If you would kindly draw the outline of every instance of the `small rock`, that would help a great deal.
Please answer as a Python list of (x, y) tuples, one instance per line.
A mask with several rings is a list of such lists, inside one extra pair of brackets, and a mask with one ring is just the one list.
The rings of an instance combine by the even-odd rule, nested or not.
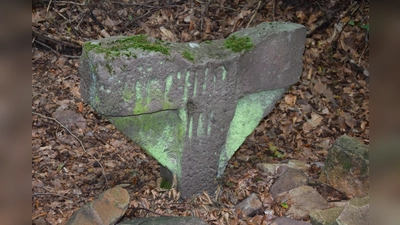
[(311, 225), (311, 223), (306, 222), (302, 221), (298, 221), (285, 217), (279, 217), (275, 219), (271, 224), (272, 225)]
[(80, 209), (72, 215), (66, 225), (99, 225), (97, 224), (108, 225), (115, 224), (125, 213), (128, 207), (129, 203), (129, 195), (127, 191), (121, 187), (117, 186), (104, 192), (95, 200), (91, 202), (86, 204)]
[(274, 198), (276, 198), (278, 194), (291, 190), (291, 189), (306, 185), (308, 184), (308, 177), (303, 173), (297, 170), (290, 168), (288, 168), (285, 173), (280, 176), (274, 183), (271, 187), (270, 191)]
[(238, 215), (242, 213), (243, 214), (246, 216), (253, 216), (261, 209), (262, 205), (262, 203), (258, 197), (255, 193), (252, 193), (249, 197), (244, 200), (235, 207), (235, 213)]
[(348, 203), (348, 199), (347, 201), (331, 202), (328, 203), (330, 209), (331, 208), (341, 207), (344, 208)]
[(47, 225), (48, 224), (46, 220), (44, 218), (40, 217), (41, 218), (36, 219), (33, 224), (36, 225)]
[(309, 215), (310, 217), (311, 223), (314, 225), (337, 225), (336, 220), (342, 211), (343, 211), (344, 207), (334, 207), (336, 208), (332, 208), (323, 210), (315, 210), (311, 211)]
[(346, 205), (338, 207), (322, 210), (315, 210), (310, 213), (310, 219), (312, 224), (315, 225), (363, 225), (369, 223), (369, 196), (362, 198), (355, 198), (348, 201)]
[(280, 164), (263, 163), (259, 163), (257, 164), (257, 168), (258, 168), (269, 175), (271, 175), (271, 176), (275, 174), (277, 168)]
[(329, 207), (327, 201), (315, 190), (309, 186), (302, 186), (291, 190), (283, 196), (282, 202), (290, 202), (290, 209), (286, 212), (286, 216), (296, 219), (303, 219), (307, 217), (312, 210), (319, 209), (325, 209)]
[(287, 165), (288, 167), (299, 170), (304, 172), (308, 170), (310, 167), (310, 165), (303, 161), (297, 160), (289, 160), (289, 161)]
[(275, 175), (275, 174), (279, 176), (284, 173), (287, 169), (287, 168), (291, 168), (302, 171), (307, 171), (310, 167), (310, 165), (305, 162), (298, 160), (289, 160), (287, 164), (279, 163), (273, 164), (275, 163), (258, 163), (257, 166), (258, 168), (269, 175)]
[(117, 224), (118, 225), (169, 225), (189, 225), (187, 224), (194, 225), (207, 225), (207, 222), (198, 217), (151, 217), (147, 218), (143, 218), (125, 221)]
[(270, 209), (266, 209), (265, 211), (264, 209), (264, 213), (266, 217), (267, 222), (268, 221), (270, 221), (276, 217), (274, 214), (274, 210)]
[(369, 196), (362, 198), (354, 198), (350, 200), (348, 204), (343, 210), (339, 216), (337, 220), (337, 223), (343, 225), (349, 225), (368, 224), (369, 222)]
[(353, 138), (343, 135), (337, 139), (334, 145), (330, 148), (324, 168), (319, 179), (319, 180), (344, 193), (351, 196), (362, 197), (368, 195), (369, 187), (369, 153), (368, 146)]

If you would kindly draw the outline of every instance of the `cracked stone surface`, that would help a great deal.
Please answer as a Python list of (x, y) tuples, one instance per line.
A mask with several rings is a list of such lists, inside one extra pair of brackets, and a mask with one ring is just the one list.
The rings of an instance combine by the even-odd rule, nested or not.
[[(204, 191), (213, 194), (217, 188), (215, 180), (223, 174), (228, 161), (246, 138), (273, 108), (275, 103), (281, 98), (287, 88), (298, 81), (302, 71), (302, 56), (304, 49), (306, 30), (304, 26), (292, 23), (262, 23), (252, 28), (244, 29), (230, 35), (227, 39), (198, 43), (173, 43), (155, 40), (143, 36), (123, 37), (112, 37), (88, 42), (84, 44), (80, 65), (81, 85), (81, 92), (83, 99), (127, 136), (155, 158), (172, 175), (165, 177), (175, 186), (181, 191), (181, 197), (186, 198)], [(240, 51), (235, 48), (227, 48), (232, 44), (247, 47)]]

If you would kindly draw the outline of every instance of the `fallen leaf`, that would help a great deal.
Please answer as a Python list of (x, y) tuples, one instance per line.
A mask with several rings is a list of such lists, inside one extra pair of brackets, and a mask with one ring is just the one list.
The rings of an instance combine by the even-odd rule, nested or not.
[(46, 11), (44, 10), (40, 11), (38, 11), (34, 13), (32, 13), (32, 23), (37, 23), (42, 22), (46, 20)]
[(104, 24), (107, 28), (111, 30), (111, 29), (118, 23), (112, 20), (108, 17), (107, 18), (104, 22)]
[(176, 38), (174, 34), (169, 30), (162, 26), (162, 27), (159, 28), (163, 35), (164, 39), (165, 41), (165, 39), (172, 42), (176, 42)]
[(284, 99), (286, 104), (291, 105), (289, 106), (294, 106), (296, 102), (297, 98), (295, 95), (289, 94), (287, 95), (286, 95)]
[(78, 126), (78, 128), (85, 129), (86, 127), (86, 120), (79, 114), (71, 110), (63, 110), (65, 111), (57, 112), (57, 111), (52, 114), (52, 116), (69, 129), (70, 129), (73, 124), (74, 126), (74, 124)]
[(301, 20), (305, 21), (307, 17), (306, 16), (304, 12), (302, 11), (296, 11), (296, 17), (300, 19)]
[(340, 114), (344, 117), (346, 125), (353, 129), (355, 125), (356, 121), (355, 120), (351, 115), (352, 114), (344, 112)]
[(303, 131), (306, 133), (310, 132), (312, 130), (320, 124), (323, 118), (323, 117), (313, 112), (311, 114), (311, 119), (308, 119), (303, 125)]
[(314, 89), (312, 90), (318, 94), (321, 94), (325, 92), (326, 88), (326, 84), (323, 83), (319, 80), (317, 80), (312, 89)]

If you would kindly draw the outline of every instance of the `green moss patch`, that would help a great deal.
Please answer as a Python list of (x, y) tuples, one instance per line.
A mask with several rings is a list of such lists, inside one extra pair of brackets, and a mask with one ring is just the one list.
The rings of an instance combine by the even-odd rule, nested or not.
[(251, 37), (245, 37), (239, 38), (235, 35), (231, 36), (229, 36), (224, 42), (224, 47), (233, 51), (234, 52), (240, 52), (244, 50), (246, 50), (247, 51), (252, 49), (253, 48), (253, 44), (250, 38)]
[(160, 42), (162, 41), (155, 40), (153, 43), (148, 40), (146, 35), (136, 35), (133, 36), (117, 40), (109, 46), (102, 46), (101, 43), (86, 42), (84, 45), (84, 49), (88, 52), (90, 51), (94, 51), (97, 53), (104, 53), (108, 56), (114, 57), (124, 55), (128, 57), (132, 57), (136, 58), (136, 54), (126, 51), (131, 48), (136, 49), (141, 49), (147, 51), (161, 52), (166, 55), (169, 55), (169, 49)]
[(160, 188), (167, 189), (171, 189), (172, 185), (169, 181), (163, 178), (162, 177), (161, 185), (160, 183)]
[(193, 53), (188, 51), (189, 50), (184, 50), (183, 54), (181, 55), (188, 60), (193, 62), (194, 60), (194, 55)]

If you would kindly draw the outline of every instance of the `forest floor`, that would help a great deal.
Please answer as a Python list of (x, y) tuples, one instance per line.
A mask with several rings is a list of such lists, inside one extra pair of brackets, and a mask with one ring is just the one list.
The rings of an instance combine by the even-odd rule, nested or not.
[[(285, 162), (289, 159), (303, 160), (311, 165), (307, 175), (317, 179), (330, 147), (340, 135), (347, 134), (369, 145), (369, 2), (344, 0), (317, 1), (309, 0), (272, 0), (268, 1), (248, 0), (197, 0), (185, 1), (177, 0), (149, 1), (142, 0), (82, 1), (33, 0), (32, 7), (32, 221), (42, 216), (51, 224), (65, 224), (72, 213), (107, 189), (121, 184), (130, 192), (131, 204), (122, 220), (161, 215), (188, 216), (199, 216), (211, 224), (257, 223), (249, 218), (238, 218), (230, 209), (254, 192), (263, 200), (267, 199), (271, 181), (256, 167), (257, 163)], [(233, 32), (265, 22), (280, 21), (300, 23), (307, 27), (307, 36), (303, 62), (303, 73), (299, 81), (288, 90), (269, 115), (261, 121), (259, 125), (230, 160), (223, 179), (223, 190), (219, 199), (209, 198), (207, 193), (182, 201), (177, 199), (177, 191), (160, 188), (159, 164), (83, 101), (79, 91), (79, 58), (83, 42), (107, 36), (145, 34), (158, 39), (180, 42), (197, 42), (224, 38)], [(316, 186), (317, 191), (331, 202), (348, 198), (334, 190)], [(275, 204), (275, 212), (278, 216), (286, 210)], [(62, 110), (68, 114), (58, 115)], [(101, 167), (92, 155), (100, 161)]]

